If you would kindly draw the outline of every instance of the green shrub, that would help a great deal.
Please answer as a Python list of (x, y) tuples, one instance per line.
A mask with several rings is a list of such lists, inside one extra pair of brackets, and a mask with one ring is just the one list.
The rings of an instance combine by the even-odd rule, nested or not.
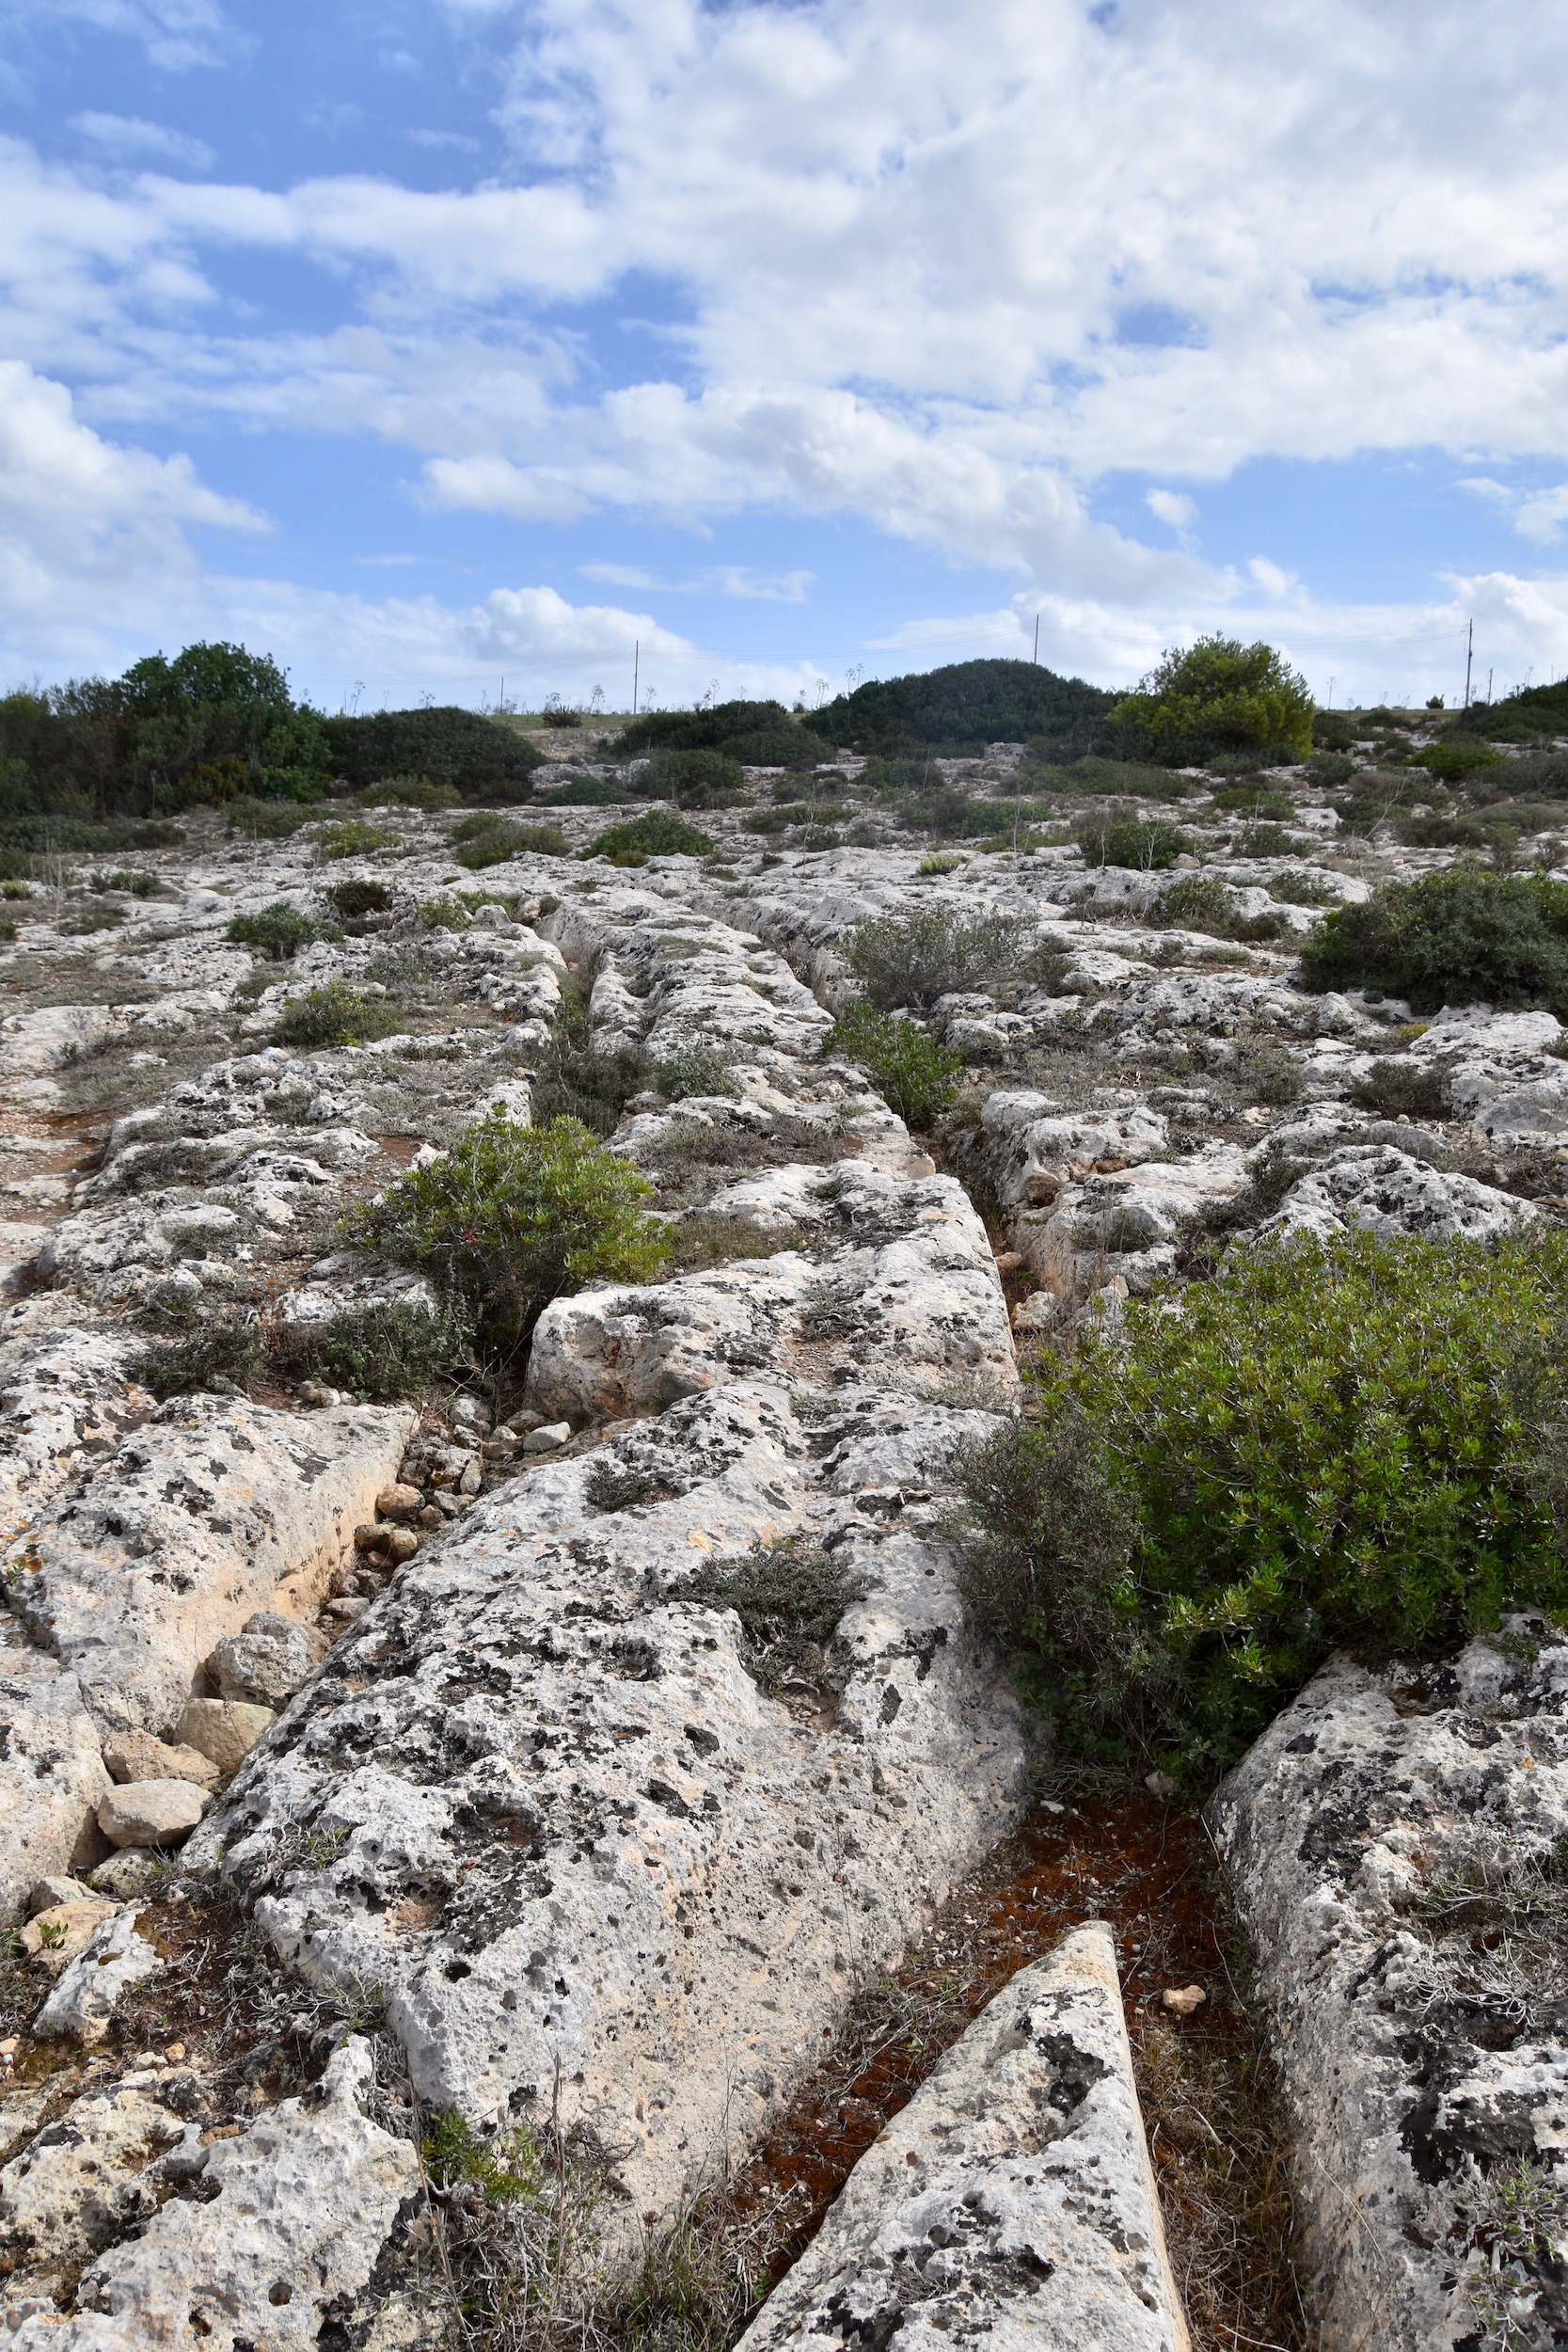
[(460, 795), (449, 785), (437, 784), (426, 775), (391, 775), (380, 779), (376, 784), (363, 787), (355, 796), (360, 807), (396, 806), (416, 809), (428, 814), (436, 814), (461, 805)]
[(922, 859), (916, 870), (918, 875), (925, 878), (942, 876), (961, 869), (967, 862), (963, 857), (946, 853), (933, 853)]
[(1351, 1098), (1358, 1106), (1377, 1111), (1386, 1118), (1444, 1119), (1449, 1112), (1445, 1073), (1439, 1069), (1395, 1057), (1373, 1057), (1366, 1072), (1352, 1082)]
[(645, 863), (649, 857), (674, 855), (702, 856), (711, 854), (715, 846), (710, 837), (698, 828), (665, 811), (656, 811), (608, 829), (578, 855), (584, 859), (606, 855), (616, 866), (633, 866)]
[(681, 1047), (657, 1067), (655, 1082), (660, 1094), (673, 1101), (690, 1096), (736, 1096), (739, 1091), (729, 1059), (721, 1049), (695, 1041)]
[(870, 1005), (850, 1006), (839, 1018), (826, 1042), (824, 1051), (863, 1068), (887, 1103), (912, 1129), (927, 1130), (954, 1097), (957, 1077), (966, 1064), (964, 1055), (940, 1046), (919, 1024)]
[(977, 1529), (965, 1575), (974, 1606), (1015, 1645), (1025, 1683), (1064, 1745), (1083, 1755), (1154, 1760), (1198, 1787), (1227, 1768), (1336, 1645), (1412, 1652), (1496, 1626), (1507, 1607), (1568, 1608), (1568, 1577), (1538, 1462), (1568, 1404), (1561, 1330), (1568, 1305), (1568, 1234), (1521, 1245), (1350, 1237), (1326, 1248), (1296, 1241), (1235, 1253), (1215, 1279), (1128, 1304), (1123, 1335), (1090, 1337), (1069, 1365), (1041, 1375), (1036, 1421), (1012, 1424), (970, 1454), (961, 1474)]
[(530, 801), (533, 774), (542, 763), (542, 755), (519, 731), (505, 723), (452, 706), (330, 718), (322, 722), (337, 772), (357, 787), (378, 787), (384, 780), (423, 779), (452, 790), (463, 803), (511, 805)]
[(1418, 1011), (1484, 1000), (1500, 1009), (1543, 1008), (1568, 1018), (1568, 886), (1535, 875), (1516, 877), (1457, 869), (1380, 888), (1367, 902), (1334, 909), (1303, 946), (1302, 969), (1308, 988), (1323, 991), (1371, 985), (1403, 997)]
[(285, 1003), (273, 1032), (272, 1042), (302, 1050), (356, 1045), (395, 1033), (400, 1025), (398, 1015), (383, 999), (368, 997), (344, 983), (335, 981)]
[(569, 778), (540, 797), (540, 804), (547, 806), (603, 806), (626, 804), (636, 797), (627, 785), (615, 779), (580, 776)]
[(448, 1153), (424, 1168), (409, 1169), (381, 1199), (349, 1214), (343, 1227), (352, 1241), (430, 1271), (448, 1293), (470, 1305), (489, 1343), (509, 1351), (526, 1339), (543, 1308), (554, 1297), (594, 1279), (641, 1281), (656, 1276), (669, 1247), (664, 1230), (641, 1210), (652, 1190), (647, 1179), (575, 1120), (556, 1119), (539, 1127), (522, 1126), (499, 1107), (470, 1126)]
[(1288, 823), (1295, 816), (1295, 803), (1289, 794), (1254, 785), (1226, 787), (1212, 793), (1212, 804), (1215, 809), (1226, 813), (1244, 816), (1255, 820), (1269, 820)]
[(83, 909), (75, 913), (61, 928), (76, 935), (88, 935), (122, 926), (126, 919), (124, 911), (119, 907), (100, 906)]
[(1333, 752), (1318, 752), (1306, 762), (1307, 780), (1314, 786), (1326, 789), (1339, 789), (1349, 784), (1356, 773), (1355, 761), (1342, 753)]
[(1180, 854), (1191, 852), (1192, 841), (1176, 828), (1162, 822), (1126, 819), (1105, 824), (1089, 820), (1074, 825), (1074, 833), (1085, 863), (1097, 866), (1114, 866), (1144, 871), (1168, 869)]
[(1449, 736), (1413, 754), (1410, 765), (1422, 769), (1445, 781), (1457, 782), (1467, 778), (1478, 771), (1501, 764), (1502, 756), (1488, 743), (1474, 737)]
[(323, 859), (334, 860), (373, 853), (378, 850), (401, 846), (402, 836), (392, 830), (374, 825), (358, 818), (347, 818), (314, 827), (318, 853)]
[(451, 838), (457, 846), (457, 861), (469, 870), (483, 870), (516, 855), (531, 854), (558, 856), (566, 854), (567, 844), (558, 826), (524, 826), (487, 810), (466, 818), (454, 828)]
[(983, 658), (883, 681), (870, 681), (802, 719), (800, 726), (831, 743), (871, 754), (898, 755), (928, 745), (981, 749), (992, 741), (1044, 741), (1064, 758), (1101, 748), (1104, 719), (1114, 698), (1106, 691), (1026, 660)]
[(1340, 903), (1339, 892), (1325, 879), (1302, 869), (1285, 869), (1272, 876), (1268, 885), (1271, 897), (1280, 904), (1311, 908), (1337, 906)]
[(231, 832), (245, 833), (254, 840), (278, 840), (290, 838), (309, 820), (309, 810), (296, 803), (285, 802), (266, 802), (245, 797), (229, 803), (227, 809), (228, 824)]
[(979, 988), (1017, 967), (1028, 929), (1022, 917), (986, 913), (966, 917), (941, 904), (863, 920), (847, 935), (846, 961), (872, 1005), (887, 1009), (909, 1005), (924, 1010), (945, 993)]
[(8, 900), (21, 900), (29, 898), (33, 895), (30, 883), (18, 876), (8, 876), (0, 884), (0, 898)]
[(761, 1546), (742, 1557), (707, 1562), (667, 1590), (666, 1599), (694, 1601), (737, 1613), (743, 1635), (743, 1662), (763, 1690), (773, 1694), (793, 1678), (821, 1679), (824, 1652), (847, 1609), (865, 1589), (808, 1536), (790, 1536)]
[(740, 764), (718, 750), (698, 748), (656, 753), (635, 782), (638, 797), (671, 800), (683, 809), (727, 807), (745, 798), (745, 778)]
[(242, 1388), (259, 1375), (263, 1361), (261, 1335), (254, 1323), (221, 1319), (169, 1337), (150, 1341), (127, 1359), (126, 1372), (161, 1400), (212, 1389), (216, 1381)]
[(138, 870), (118, 869), (106, 875), (101, 885), (105, 889), (121, 892), (142, 900), (169, 895), (169, 886), (156, 874)]
[(363, 1401), (379, 1402), (414, 1398), (451, 1375), (466, 1352), (468, 1335), (463, 1320), (447, 1307), (434, 1313), (416, 1303), (385, 1301), (346, 1310), (317, 1325), (294, 1327), (274, 1352), (275, 1368), (296, 1381), (308, 1379), (352, 1391)]
[(394, 904), (393, 893), (386, 883), (371, 879), (350, 879), (329, 885), (325, 893), (344, 921), (359, 920), (369, 915), (388, 913)]
[(1230, 889), (1217, 876), (1190, 872), (1164, 887), (1144, 918), (1153, 927), (1188, 929), (1217, 937), (1228, 937), (1236, 918), (1235, 902)]
[(1260, 642), (1250, 645), (1215, 634), (1198, 639), (1190, 649), (1171, 649), (1135, 692), (1116, 703), (1108, 722), (1128, 744), (1171, 765), (1186, 765), (1227, 749), (1305, 758), (1312, 747), (1314, 710), (1307, 682), (1271, 647)]
[(652, 1084), (652, 1063), (639, 1047), (622, 1047), (609, 1054), (588, 1050), (586, 1021), (569, 1015), (537, 1056), (531, 1091), (531, 1113), (536, 1124), (562, 1118), (577, 1120), (603, 1138), (614, 1134), (626, 1103)]
[(1302, 1093), (1306, 1072), (1304, 1058), (1275, 1040), (1260, 1037), (1246, 1037), (1240, 1040), (1227, 1073), (1240, 1093), (1251, 1104), (1280, 1107), (1296, 1101)]
[(226, 938), (261, 953), (275, 961), (287, 961), (302, 947), (323, 938), (334, 938), (339, 935), (332, 927), (320, 924), (285, 901), (276, 900), (255, 914), (236, 915), (227, 927)]

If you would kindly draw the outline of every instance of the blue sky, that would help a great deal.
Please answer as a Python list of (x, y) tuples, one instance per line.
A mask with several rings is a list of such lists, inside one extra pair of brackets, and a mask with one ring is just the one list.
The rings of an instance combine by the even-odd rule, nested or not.
[(1568, 673), (1568, 351), (1563, 284), (1568, 168), (1555, 115), (1568, 22), (1539, 0), (1481, 24), (1474, 9), (1390, 0), (368, 0), (356, 7), (208, 0), (0, 0), (0, 656), (5, 678), (59, 677), (214, 633), (270, 648), (324, 704), (604, 694), (625, 707), (633, 674), (666, 706), (705, 691), (804, 694), (976, 653), (1028, 653), (1038, 614), (1041, 660), (1115, 685), (1202, 628), (1269, 636), (1338, 702), (1457, 692), (1471, 616), (1482, 684)]

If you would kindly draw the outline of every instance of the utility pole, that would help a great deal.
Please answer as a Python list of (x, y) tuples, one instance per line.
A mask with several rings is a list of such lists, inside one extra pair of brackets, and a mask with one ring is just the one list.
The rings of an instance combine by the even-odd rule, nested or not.
[(1466, 663), (1463, 707), (1466, 709), (1470, 707), (1471, 669), (1473, 647), (1473, 618), (1467, 623)]
[(1494, 671), (1489, 666), (1487, 695), (1487, 707), (1491, 707), (1493, 696), (1492, 691)]
[(1033, 661), (1037, 667), (1039, 625), (1040, 616), (1037, 612), (1035, 622), (1034, 635)]
[(640, 640), (634, 640), (634, 691), (632, 707), (633, 716), (637, 716), (640, 675)]
[(1332, 710), (1333, 705), (1333, 695), (1337, 680), (1337, 675), (1331, 675), (1328, 686), (1327, 709)]

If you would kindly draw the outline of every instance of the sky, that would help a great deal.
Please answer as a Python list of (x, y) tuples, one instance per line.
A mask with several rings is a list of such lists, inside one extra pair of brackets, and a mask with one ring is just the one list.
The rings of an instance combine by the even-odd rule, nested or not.
[(1560, 130), (1568, 10), (1536, 0), (1497, 11), (1431, 0), (0, 0), (0, 687), (102, 671), (214, 635), (271, 652), (324, 708), (633, 699), (671, 708), (714, 691), (816, 702), (855, 681), (992, 654), (1040, 661), (1117, 687), (1204, 630), (1274, 642), (1335, 705), (1461, 697), (1471, 625), (1477, 692), (1568, 675), (1568, 148)]

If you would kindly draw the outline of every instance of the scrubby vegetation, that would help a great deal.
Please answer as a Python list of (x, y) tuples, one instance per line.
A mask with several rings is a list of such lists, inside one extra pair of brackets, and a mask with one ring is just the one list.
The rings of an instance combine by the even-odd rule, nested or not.
[(339, 936), (332, 927), (317, 922), (285, 901), (277, 899), (254, 914), (235, 916), (227, 927), (226, 936), (230, 941), (256, 950), (276, 961), (288, 961), (301, 948), (321, 939)]
[(696, 748), (661, 752), (651, 758), (636, 779), (635, 789), (640, 797), (671, 801), (683, 809), (720, 808), (734, 805), (745, 798), (745, 780), (741, 764), (721, 750)]
[(564, 855), (567, 844), (559, 828), (552, 825), (522, 825), (488, 811), (466, 818), (454, 829), (452, 836), (458, 862), (470, 870), (482, 870), (521, 854)]
[(1568, 1410), (1568, 1235), (1522, 1245), (1370, 1239), (1258, 1247), (1229, 1261), (1213, 1279), (1127, 1306), (1124, 1335), (1087, 1337), (1070, 1362), (1041, 1376), (1030, 1412), (970, 1453), (961, 1474), (976, 1525), (964, 1573), (971, 1601), (1013, 1645), (1023, 1682), (1066, 1756), (1158, 1766), (1200, 1788), (1227, 1766), (1337, 1643), (1412, 1650), (1496, 1625), (1507, 1606), (1568, 1607), (1558, 1432)]
[(453, 792), (465, 803), (507, 805), (531, 801), (532, 777), (543, 757), (527, 737), (505, 723), (456, 707), (435, 707), (351, 717), (340, 715), (321, 722), (333, 770), (353, 785), (364, 788), (388, 778), (421, 778)]
[(672, 1101), (690, 1096), (733, 1096), (739, 1090), (728, 1057), (718, 1048), (695, 1041), (678, 1049), (657, 1067), (655, 1082), (659, 1092)]
[(806, 717), (800, 724), (829, 743), (881, 755), (895, 755), (933, 745), (954, 750), (983, 750), (989, 742), (1041, 740), (1063, 757), (1102, 747), (1103, 721), (1115, 697), (1077, 678), (1066, 678), (1045, 667), (1022, 660), (979, 660), (862, 686)]
[(927, 1131), (952, 1101), (965, 1057), (938, 1044), (919, 1023), (864, 1003), (846, 1009), (826, 1041), (825, 1052), (863, 1067), (891, 1107), (913, 1129)]
[(1371, 986), (1405, 998), (1417, 1011), (1483, 1001), (1498, 1009), (1543, 1008), (1568, 1018), (1568, 886), (1537, 875), (1509, 876), (1458, 868), (1380, 888), (1363, 904), (1342, 906), (1330, 913), (1303, 947), (1302, 969), (1308, 987), (1323, 991)]
[(487, 1344), (508, 1355), (526, 1340), (545, 1304), (592, 1279), (642, 1280), (657, 1275), (668, 1248), (663, 1230), (641, 1210), (653, 1188), (640, 1171), (610, 1152), (579, 1120), (556, 1118), (538, 1127), (520, 1125), (500, 1108), (467, 1128), (451, 1151), (427, 1167), (409, 1170), (379, 1200), (349, 1214), (344, 1228), (352, 1241), (428, 1271), (450, 1295), (470, 1310)]
[(293, 1327), (271, 1350), (272, 1366), (279, 1375), (296, 1380), (309, 1379), (349, 1391), (361, 1401), (379, 1402), (416, 1397), (451, 1375), (466, 1355), (469, 1335), (467, 1320), (449, 1304), (435, 1311), (416, 1303), (389, 1300), (345, 1310), (317, 1325)]
[(1085, 863), (1097, 866), (1114, 866), (1146, 871), (1166, 869), (1193, 848), (1190, 838), (1176, 828), (1163, 822), (1126, 818), (1110, 821), (1090, 816), (1075, 823), (1073, 831)]
[(940, 903), (901, 915), (874, 916), (860, 923), (846, 940), (846, 961), (872, 1005), (886, 1009), (907, 1007), (927, 1009), (943, 994), (980, 987), (1019, 967), (1027, 928), (1020, 917), (992, 914), (964, 916)]
[(1305, 758), (1312, 747), (1314, 706), (1306, 682), (1272, 647), (1260, 642), (1250, 645), (1216, 634), (1198, 639), (1191, 648), (1169, 650), (1136, 691), (1116, 704), (1108, 722), (1131, 754), (1182, 766), (1228, 751), (1253, 752), (1278, 761)]
[(306, 1051), (360, 1044), (395, 1033), (399, 1025), (397, 1013), (382, 997), (368, 995), (342, 982), (335, 981), (288, 1001), (279, 1015), (273, 1035), (273, 1042)]
[(650, 856), (711, 854), (714, 845), (709, 835), (679, 818), (664, 811), (657, 811), (607, 829), (580, 855), (586, 859), (603, 855), (615, 865), (628, 867), (642, 865)]
[(743, 1631), (744, 1661), (760, 1687), (775, 1696), (798, 1677), (816, 1683), (822, 1677), (825, 1651), (847, 1607), (864, 1591), (841, 1565), (807, 1537), (792, 1536), (761, 1546), (742, 1557), (707, 1562), (667, 1592), (667, 1599), (697, 1601), (736, 1613)]

